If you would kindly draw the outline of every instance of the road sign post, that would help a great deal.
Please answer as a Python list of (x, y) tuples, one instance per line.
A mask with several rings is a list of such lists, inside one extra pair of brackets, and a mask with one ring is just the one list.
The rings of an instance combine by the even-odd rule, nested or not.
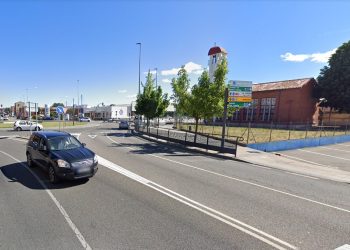
[(59, 116), (59, 130), (60, 132), (61, 124), (61, 116), (64, 112), (64, 108), (61, 106), (57, 106), (56, 109), (56, 111)]
[(226, 123), (227, 115), (228, 96), (228, 88), (225, 89), (224, 103), (224, 107), (223, 122), (222, 133), (221, 146), (222, 150), (224, 148), (225, 138)]

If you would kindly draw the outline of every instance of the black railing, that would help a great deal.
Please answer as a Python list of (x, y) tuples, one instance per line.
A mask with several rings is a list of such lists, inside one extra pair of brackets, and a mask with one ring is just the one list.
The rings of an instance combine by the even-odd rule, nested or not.
[(230, 140), (225, 140), (224, 147), (221, 147), (221, 139), (214, 137), (209, 134), (198, 134), (195, 141), (195, 134), (191, 132), (175, 130), (171, 129), (160, 128), (148, 127), (142, 127), (135, 126), (135, 131), (156, 138), (157, 140), (161, 139), (170, 142), (178, 143), (186, 146), (202, 148), (208, 150), (213, 150), (218, 151), (223, 153), (227, 153), (234, 154), (236, 158), (238, 142), (244, 138), (238, 137), (231, 137)]

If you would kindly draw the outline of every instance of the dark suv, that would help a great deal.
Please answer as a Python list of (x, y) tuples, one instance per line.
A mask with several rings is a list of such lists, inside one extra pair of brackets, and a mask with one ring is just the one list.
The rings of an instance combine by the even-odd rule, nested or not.
[(71, 180), (92, 177), (98, 170), (97, 164), (98, 165), (97, 155), (93, 152), (85, 147), (85, 144), (80, 143), (76, 138), (68, 133), (52, 131), (45, 131), (43, 132), (34, 132), (31, 136), (27, 144), (26, 151), (27, 161), (28, 167), (33, 167), (37, 165), (41, 167), (48, 172), (49, 179), (51, 183), (56, 183), (61, 179), (67, 179)]

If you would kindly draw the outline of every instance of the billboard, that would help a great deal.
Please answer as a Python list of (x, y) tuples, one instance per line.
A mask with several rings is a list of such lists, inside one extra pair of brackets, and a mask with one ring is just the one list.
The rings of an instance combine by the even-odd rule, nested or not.
[(117, 106), (116, 108), (115, 115), (116, 113), (116, 118), (119, 119), (125, 119), (129, 118), (128, 111), (128, 107), (126, 106)]

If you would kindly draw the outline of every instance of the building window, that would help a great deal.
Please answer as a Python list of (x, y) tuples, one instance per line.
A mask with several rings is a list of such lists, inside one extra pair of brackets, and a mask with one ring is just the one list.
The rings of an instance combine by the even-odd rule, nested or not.
[(255, 121), (256, 119), (257, 110), (258, 104), (258, 99), (253, 99), (250, 107), (245, 108), (244, 111), (243, 120), (246, 121)]
[(234, 121), (239, 121), (240, 119), (239, 120), (240, 116), (240, 111), (241, 110), (237, 109), (233, 112), (232, 119)]
[(270, 121), (273, 119), (275, 112), (276, 98), (262, 98), (261, 101), (260, 112), (259, 116), (261, 121)]

